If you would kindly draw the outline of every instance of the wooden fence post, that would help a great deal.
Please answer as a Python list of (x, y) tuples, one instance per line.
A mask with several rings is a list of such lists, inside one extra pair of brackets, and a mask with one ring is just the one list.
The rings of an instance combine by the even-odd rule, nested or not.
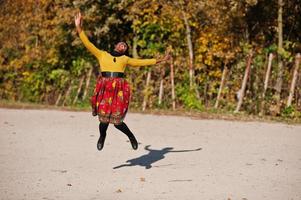
[(92, 67), (91, 67), (88, 72), (87, 77), (85, 88), (83, 96), (83, 100), (85, 100), (86, 96), (87, 95), (90, 83), (92, 73), (93, 69)]
[(239, 99), (237, 106), (234, 112), (235, 113), (239, 112), (240, 108), (242, 104), (245, 92), (246, 86), (247, 81), (250, 73), (250, 71), (252, 60), (253, 55), (253, 51), (251, 48), (247, 61), (247, 63), (244, 76), (241, 88), (240, 90)]
[(171, 57), (170, 66), (170, 74), (171, 86), (172, 102), (172, 107), (174, 111), (176, 108), (175, 97), (175, 93), (174, 78), (174, 68), (173, 57)]
[(160, 83), (159, 93), (158, 104), (161, 105), (164, 91), (164, 81), (165, 69), (164, 66), (161, 70)]
[(145, 111), (147, 105), (148, 93), (149, 86), (151, 78), (151, 69), (149, 69), (147, 73), (147, 78), (146, 82), (145, 91), (146, 93), (144, 95), (142, 107), (142, 111)]
[(64, 100), (62, 104), (64, 107), (65, 105), (67, 100), (70, 95), (72, 89), (73, 81), (72, 79), (65, 95)]
[(62, 92), (60, 92), (55, 104), (55, 106), (58, 106), (61, 98), (62, 96)]
[(265, 76), (264, 87), (264, 89), (262, 95), (261, 109), (260, 114), (263, 114), (264, 110), (265, 100), (265, 96), (268, 86), (269, 79), (271, 71), (272, 63), (275, 56), (274, 57), (273, 53), (270, 53), (268, 59), (268, 64)]
[(291, 85), (288, 99), (287, 103), (287, 107), (291, 106), (291, 104), (293, 99), (295, 88), (295, 87), (297, 80), (298, 74), (298, 70), (300, 63), (301, 56), (299, 52), (296, 56), (295, 60), (295, 64), (293, 76)]
[(73, 101), (73, 104), (75, 104), (77, 100), (82, 87), (83, 82), (85, 77), (85, 75), (82, 75), (81, 79), (80, 80), (77, 92), (75, 97)]
[(227, 63), (226, 61), (223, 71), (221, 81), (217, 97), (214, 107), (215, 108), (217, 109), (219, 104), (219, 101), (221, 97), (222, 92), (225, 82), (226, 77), (228, 70)]

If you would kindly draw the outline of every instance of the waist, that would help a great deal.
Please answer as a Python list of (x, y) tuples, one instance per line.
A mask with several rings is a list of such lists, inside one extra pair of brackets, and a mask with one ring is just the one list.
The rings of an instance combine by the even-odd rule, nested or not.
[(125, 76), (123, 72), (114, 72), (104, 71), (106, 72), (101, 72), (101, 76), (104, 77), (115, 77), (124, 78)]

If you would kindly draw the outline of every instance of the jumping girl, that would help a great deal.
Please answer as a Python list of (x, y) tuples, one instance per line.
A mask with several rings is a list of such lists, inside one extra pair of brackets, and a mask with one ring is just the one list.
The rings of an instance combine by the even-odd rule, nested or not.
[(134, 135), (123, 121), (127, 112), (130, 99), (130, 88), (128, 83), (124, 78), (124, 72), (127, 65), (134, 66), (139, 66), (154, 65), (169, 60), (170, 57), (167, 53), (163, 59), (136, 59), (126, 56), (125, 54), (128, 49), (128, 45), (124, 42), (120, 42), (116, 44), (113, 52), (111, 53), (96, 48), (89, 40), (82, 29), (82, 23), (83, 19), (80, 11), (75, 17), (75, 25), (80, 38), (86, 47), (99, 61), (101, 74), (98, 79), (96, 85), (93, 96), (91, 98), (92, 114), (94, 116), (98, 115), (99, 121), (100, 121), (99, 126), (100, 137), (97, 143), (97, 149), (102, 151), (106, 137), (106, 133), (109, 123), (112, 123), (119, 130), (128, 136), (132, 147), (135, 151), (138, 147), (138, 143)]

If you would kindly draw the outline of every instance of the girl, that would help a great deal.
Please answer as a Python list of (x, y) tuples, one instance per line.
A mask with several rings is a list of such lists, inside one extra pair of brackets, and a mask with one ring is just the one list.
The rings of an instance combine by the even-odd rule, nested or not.
[(82, 23), (83, 19), (80, 11), (75, 17), (75, 25), (80, 38), (88, 50), (98, 59), (100, 66), (101, 74), (98, 79), (93, 95), (91, 99), (92, 111), (93, 116), (99, 115), (98, 116), (100, 122), (99, 127), (100, 136), (97, 145), (97, 150), (102, 150), (106, 137), (106, 133), (109, 123), (112, 123), (118, 129), (128, 136), (129, 139), (134, 150), (138, 149), (138, 143), (134, 135), (123, 121), (127, 113), (130, 97), (130, 88), (128, 83), (124, 78), (124, 72), (127, 65), (136, 66), (144, 66), (157, 64), (170, 59), (168, 52), (163, 59), (136, 59), (126, 56), (125, 54), (128, 49), (128, 45), (124, 42), (120, 42), (116, 44), (113, 52), (109, 53), (97, 48), (90, 42), (82, 29)]

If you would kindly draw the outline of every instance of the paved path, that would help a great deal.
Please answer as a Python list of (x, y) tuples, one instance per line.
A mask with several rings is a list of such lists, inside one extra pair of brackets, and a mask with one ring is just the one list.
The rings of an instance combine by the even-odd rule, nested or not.
[(126, 136), (110, 125), (105, 146), (102, 152), (97, 151), (96, 144), (98, 137), (98, 121), (87, 112), (68, 112), (48, 110), (22, 110), (0, 109), (0, 199), (7, 200), (52, 200), (166, 200), (230, 200), (301, 200), (301, 126), (271, 123), (222, 121), (218, 120), (198, 120), (182, 117), (133, 114), (129, 113), (126, 119), (128, 125), (136, 135), (141, 145), (137, 151), (132, 150)]

